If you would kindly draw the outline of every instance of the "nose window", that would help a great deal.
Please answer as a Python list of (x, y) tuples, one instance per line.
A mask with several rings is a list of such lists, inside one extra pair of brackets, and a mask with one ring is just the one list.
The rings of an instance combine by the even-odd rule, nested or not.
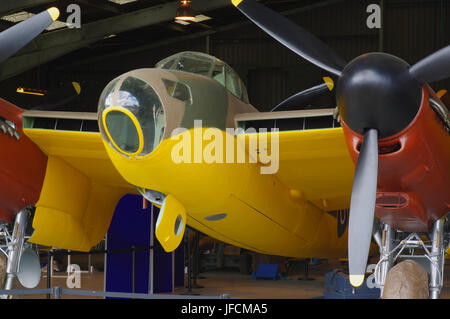
[[(138, 156), (143, 156), (152, 152), (160, 143), (165, 131), (165, 113), (161, 102), (157, 94), (151, 86), (147, 82), (132, 76), (125, 77), (114, 80), (106, 87), (100, 98), (99, 105), (99, 112), (100, 128), (102, 132), (102, 136), (115, 148), (122, 153), (132, 154)], [(125, 109), (133, 116), (129, 117), (126, 113), (110, 109), (104, 117), (104, 124), (101, 115), (108, 107)], [(142, 140), (141, 142), (139, 136), (142, 131)]]
[(106, 126), (108, 130), (110, 136), (116, 145), (115, 146), (119, 148), (126, 153), (134, 154), (138, 151), (140, 143), (137, 129), (135, 125), (132, 121), (130, 117), (123, 113), (118, 111), (111, 111), (106, 114), (105, 118)]

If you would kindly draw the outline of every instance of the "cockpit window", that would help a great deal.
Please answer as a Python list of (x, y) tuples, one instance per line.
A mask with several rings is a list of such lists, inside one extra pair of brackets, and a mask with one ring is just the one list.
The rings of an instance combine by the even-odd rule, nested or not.
[(209, 76), (210, 70), (210, 65), (211, 67), (210, 61), (204, 61), (188, 57), (181, 57), (176, 63), (176, 64), (172, 69), (180, 70), (183, 71), (202, 75), (207, 76)]
[(177, 82), (171, 80), (163, 79), (163, 83), (164, 83), (166, 88), (169, 95), (182, 101), (187, 103), (192, 104), (192, 98), (191, 93), (187, 85), (177, 81)]
[(216, 64), (213, 69), (213, 71), (212, 75), (213, 79), (220, 83), (221, 85), (225, 86), (225, 65), (221, 64)]
[(197, 52), (181, 52), (165, 59), (156, 64), (157, 69), (158, 68), (183, 71), (210, 77), (225, 87), (234, 95), (246, 103), (249, 103), (247, 92), (243, 83), (239, 76), (232, 68), (222, 61), (210, 55)]
[(242, 97), (241, 82), (240, 78), (239, 77), (235, 71), (228, 66), (227, 65), (225, 69), (226, 71), (226, 88), (232, 93), (236, 96), (240, 98)]

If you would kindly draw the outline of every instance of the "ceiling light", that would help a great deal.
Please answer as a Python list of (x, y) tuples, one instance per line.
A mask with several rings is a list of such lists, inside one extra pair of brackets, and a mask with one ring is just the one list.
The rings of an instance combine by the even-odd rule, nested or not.
[(7, 21), (15, 23), (23, 21), (33, 16), (35, 14), (24, 11), (20, 11), (22, 12), (15, 13), (10, 15), (4, 16), (0, 19)]
[(47, 31), (63, 28), (68, 26), (68, 24), (57, 20), (53, 22), (50, 26), (46, 28)]
[(193, 9), (190, 3), (192, 1), (186, 0), (182, 0), (178, 9), (176, 13), (175, 20), (190, 21), (194, 21), (195, 19), (195, 14)]
[(180, 20), (176, 20), (173, 22), (184, 25), (189, 25), (190, 23), (186, 21)]
[(137, 0), (108, 0), (108, 1), (121, 5), (129, 3), (139, 1)]
[(200, 14), (201, 15), (196, 15), (195, 18), (195, 22), (201, 22), (205, 21), (213, 19), (212, 18), (208, 16)]

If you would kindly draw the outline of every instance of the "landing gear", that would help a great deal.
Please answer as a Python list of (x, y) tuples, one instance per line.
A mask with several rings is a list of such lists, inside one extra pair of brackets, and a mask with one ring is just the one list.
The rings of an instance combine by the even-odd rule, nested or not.
[[(374, 237), (380, 249), (380, 259), (375, 268), (375, 285), (381, 289), (381, 294), (383, 297), (383, 291), (388, 282), (390, 285), (401, 284), (396, 276), (398, 283), (389, 282), (389, 278), (395, 278), (387, 275), (397, 259), (408, 260), (413, 260), (427, 271), (429, 279), (428, 281), (429, 295), (430, 299), (438, 299), (443, 285), (443, 275), (445, 259), (445, 251), (449, 243), (449, 239), (444, 230), (445, 217), (434, 223), (429, 234), (409, 233), (409, 234), (395, 230), (387, 225), (379, 223), (378, 230), (374, 232)], [(425, 236), (429, 237), (429, 241), (425, 242), (421, 239)], [(393, 243), (398, 243), (395, 247)], [(408, 279), (408, 276), (403, 277)]]
[[(17, 276), (19, 268), (19, 264), (22, 254), (24, 248), (25, 236), (28, 220), (31, 214), (31, 209), (25, 208), (16, 214), (15, 220), (12, 232), (9, 232), (7, 224), (0, 225), (0, 231), (5, 242), (0, 246), (0, 250), (6, 257), (6, 276), (3, 288), (5, 290), (12, 290), (15, 279)], [(4, 299), (8, 298), (7, 294), (0, 297)]]

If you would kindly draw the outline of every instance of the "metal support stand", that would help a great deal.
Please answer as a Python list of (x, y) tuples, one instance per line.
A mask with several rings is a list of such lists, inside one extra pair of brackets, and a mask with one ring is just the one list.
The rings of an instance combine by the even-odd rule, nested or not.
[[(16, 214), (14, 226), (10, 241), (7, 248), (7, 257), (6, 278), (4, 286), (4, 290), (12, 290), (14, 281), (17, 276), (18, 267), (20, 260), (23, 248), (28, 218), (30, 214), (27, 209), (23, 209)], [(4, 299), (8, 297), (6, 294), (1, 297)]]
[[(51, 282), (52, 270), (51, 266), (52, 262), (52, 254), (50, 250), (47, 253), (47, 277), (46, 284), (47, 284), (46, 288), (49, 289), (51, 288)], [(51, 299), (51, 294), (49, 293), (46, 298), (49, 299)]]
[(304, 276), (299, 278), (298, 279), (298, 280), (309, 281), (316, 280), (313, 278), (309, 277), (309, 265), (310, 259), (305, 259), (304, 262)]
[(439, 299), (440, 293), (443, 283), (444, 259), (445, 250), (443, 246), (443, 239), (444, 235), (443, 231), (444, 227), (444, 220), (440, 219), (433, 224), (432, 235), (432, 244), (430, 258), (430, 279), (429, 283), (430, 291), (430, 299)]
[(196, 230), (194, 238), (194, 244), (193, 263), (193, 288), (204, 288), (203, 286), (199, 285), (198, 285), (197, 281), (199, 278), (199, 234)]
[(380, 289), (380, 295), (382, 295), (386, 278), (388, 272), (391, 268), (393, 264), (393, 260), (391, 252), (392, 248), (393, 232), (392, 228), (388, 225), (385, 224), (383, 227), (380, 245), (379, 249), (380, 253), (380, 264), (379, 268), (378, 277), (376, 281), (377, 285)]
[(188, 272), (187, 277), (187, 287), (185, 288), (188, 288), (187, 292), (183, 293), (183, 295), (199, 295), (196, 293), (192, 292), (192, 269), (191, 250), (191, 243), (189, 237), (190, 229), (186, 227), (187, 251), (187, 268)]
[(136, 260), (136, 250), (135, 246), (133, 246), (131, 247), (132, 263), (132, 291), (133, 295), (136, 291), (135, 287), (135, 278)]
[(394, 231), (389, 226), (384, 225), (380, 249), (380, 259), (375, 268), (375, 277), (377, 286), (383, 289), (388, 272), (397, 258), (410, 259), (415, 259), (419, 261), (426, 262), (430, 270), (429, 284), (430, 296), (431, 299), (438, 299), (443, 285), (444, 258), (446, 247), (448, 243), (448, 239), (444, 233), (444, 217), (434, 223), (431, 232), (431, 244), (425, 244), (418, 233), (409, 233), (397, 246), (393, 247), (393, 239)]

